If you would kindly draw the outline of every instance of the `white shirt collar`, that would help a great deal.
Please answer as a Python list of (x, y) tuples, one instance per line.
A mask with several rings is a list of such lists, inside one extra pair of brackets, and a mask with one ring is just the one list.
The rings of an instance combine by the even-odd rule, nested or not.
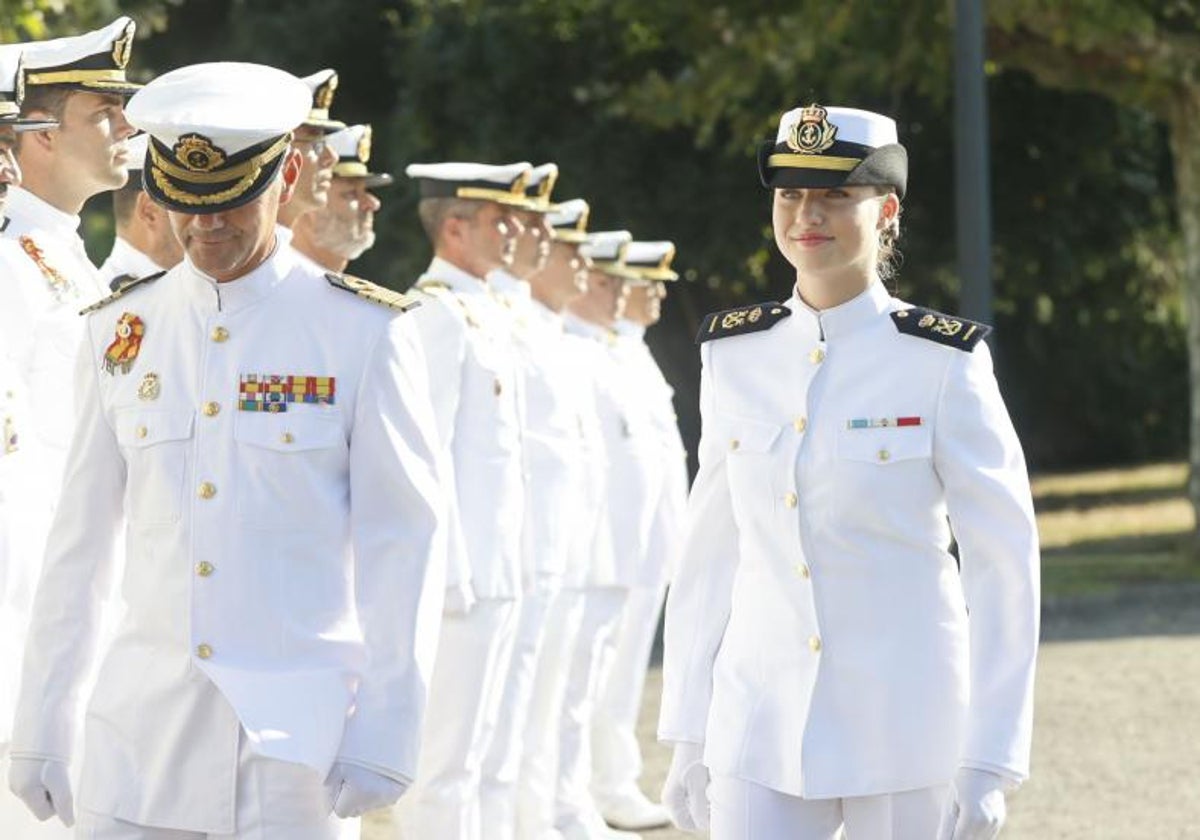
[(65, 213), (24, 188), (18, 187), (9, 188), (4, 214), (12, 219), (18, 220), (31, 229), (43, 228), (53, 235), (69, 236), (77, 239), (81, 216)]
[(786, 304), (799, 319), (819, 334), (828, 339), (847, 334), (872, 322), (875, 318), (891, 309), (891, 297), (880, 281), (874, 280), (866, 290), (850, 300), (825, 310), (815, 310), (801, 299), (797, 289)]
[(247, 274), (234, 280), (220, 283), (194, 266), (186, 255), (180, 267), (190, 286), (200, 299), (211, 302), (213, 307), (223, 312), (236, 311), (255, 304), (271, 293), (297, 265), (295, 252), (277, 238), (274, 250), (269, 257)]
[(138, 278), (163, 271), (164, 267), (157, 264), (150, 257), (133, 246), (119, 235), (114, 241), (112, 249), (102, 268), (102, 272), (106, 281), (111, 281), (114, 277), (123, 274)]
[(418, 282), (422, 280), (429, 280), (444, 283), (456, 292), (468, 294), (484, 294), (487, 290), (486, 282), (442, 258), (435, 256), (427, 269)]

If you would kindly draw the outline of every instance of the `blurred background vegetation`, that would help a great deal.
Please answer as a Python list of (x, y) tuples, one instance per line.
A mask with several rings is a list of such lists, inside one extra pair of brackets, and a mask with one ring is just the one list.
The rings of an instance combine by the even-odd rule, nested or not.
[[(333, 116), (375, 125), (373, 166), (399, 175), (396, 186), (380, 190), (379, 242), (350, 271), (402, 290), (416, 278), (430, 257), (415, 214), (415, 192), (401, 174), (410, 161), (557, 162), (562, 173), (555, 197), (589, 199), (593, 229), (628, 228), (638, 239), (674, 239), (685, 281), (673, 286), (663, 322), (649, 339), (677, 392), (677, 406), (688, 443), (697, 437), (695, 326), (705, 311), (790, 294), (791, 277), (770, 243), (768, 196), (757, 183), (753, 151), (757, 141), (772, 136), (781, 111), (811, 101), (875, 109), (895, 116), (912, 161), (897, 294), (916, 303), (955, 311), (958, 297), (954, 247), (952, 3), (947, 0), (789, 0), (732, 0), (722, 3), (633, 0), (0, 0), (0, 32), (7, 41), (70, 34), (130, 13), (140, 23), (130, 71), (141, 81), (183, 64), (213, 60), (257, 60), (303, 75), (331, 66), (341, 73)], [(1066, 0), (1057, 4), (996, 0), (988, 5), (993, 62), (988, 65), (992, 151), (997, 369), (1033, 468), (1044, 469), (1184, 457), (1188, 450), (1188, 368), (1182, 297), (1183, 268), (1169, 135), (1153, 88), (1109, 85), (1101, 67), (1087, 83), (1045, 86), (1046, 76), (1026, 69), (1073, 50), (1092, 51), (1117, 37), (1147, 40), (1196, 32), (1198, 12), (1192, 0)], [(112, 237), (107, 197), (98, 196), (85, 214), (89, 250), (98, 261), (106, 254)], [(1128, 63), (1153, 54), (1125, 50)], [(1131, 62), (1124, 81), (1143, 79)]]

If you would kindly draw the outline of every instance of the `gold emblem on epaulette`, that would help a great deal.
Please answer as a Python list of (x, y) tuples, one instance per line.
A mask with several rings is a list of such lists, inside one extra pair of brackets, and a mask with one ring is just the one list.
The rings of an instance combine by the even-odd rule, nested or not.
[(18, 59), (18, 65), (15, 80), (15, 103), (19, 106), (23, 103), (25, 92), (25, 84), (24, 58), (23, 56)]
[(316, 107), (322, 109), (330, 109), (338, 83), (338, 76), (334, 74), (316, 90), (314, 99)]
[(121, 35), (113, 44), (112, 56), (115, 64), (118, 69), (125, 69), (130, 59), (133, 42), (135, 28), (135, 24), (131, 21), (126, 27)]
[(358, 159), (363, 163), (368, 163), (371, 153), (371, 127), (367, 125), (358, 143), (356, 152)]
[(225, 153), (217, 147), (207, 138), (199, 134), (192, 133), (180, 137), (172, 150), (176, 159), (190, 170), (198, 172), (209, 172), (222, 166), (226, 159)]
[(836, 140), (837, 127), (828, 122), (826, 109), (815, 103), (801, 110), (799, 120), (791, 126), (786, 142), (789, 148), (798, 153), (816, 154), (829, 149)]
[[(721, 320), (721, 327), (724, 329), (730, 329), (742, 326), (747, 320), (747, 313), (742, 310), (737, 310), (725, 314)], [(761, 309), (759, 313), (761, 316)]]

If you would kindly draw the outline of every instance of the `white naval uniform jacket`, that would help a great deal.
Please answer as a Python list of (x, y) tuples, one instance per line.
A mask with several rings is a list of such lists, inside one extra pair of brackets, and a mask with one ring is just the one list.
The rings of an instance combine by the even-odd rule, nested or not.
[(117, 277), (140, 278), (165, 270), (146, 255), (118, 235), (114, 240), (112, 249), (99, 271), (103, 281), (111, 286), (112, 281)]
[(615, 332), (569, 315), (566, 322), (569, 331), (587, 340), (584, 349), (585, 360), (581, 369), (591, 373), (603, 448), (606, 483), (604, 489), (613, 575), (611, 585), (627, 588), (644, 585), (645, 559), (656, 501), (660, 492), (663, 476), (657, 452), (656, 436), (646, 400), (636, 377), (623, 366), (617, 351), (617, 340)]
[[(700, 468), (689, 499), (689, 537), (668, 601), (660, 739), (701, 743), (710, 770), (806, 798), (864, 796), (946, 784), (960, 765), (988, 769), (1020, 780), (1028, 776), (1039, 588), (1037, 537), (1023, 456), (993, 375), (989, 351), (982, 342), (970, 352), (899, 332), (889, 312), (907, 308), (877, 284), (839, 307), (815, 313), (794, 297), (784, 305), (792, 314), (766, 330), (707, 341), (702, 347)], [(961, 574), (949, 550), (952, 531), (959, 545)], [(919, 418), (920, 425), (896, 425), (898, 418)]]
[[(86, 712), (84, 762), (79, 798), (83, 808), (140, 824), (220, 834), (233, 832), (239, 731), (266, 757), (306, 764), (324, 777), (335, 759), (361, 764), (393, 778), (412, 778), (441, 608), (443, 581), (442, 507), (423, 369), (406, 317), (330, 285), (322, 274), (295, 261), (288, 248), (278, 248), (267, 261), (239, 280), (218, 285), (185, 262), (152, 283), (141, 285), (89, 315), (76, 378), (81, 411), (34, 608), (12, 754), (69, 759), (77, 741), (72, 708), (92, 650), (100, 594), (114, 561), (109, 547), (124, 522), (128, 555), (121, 589), (127, 612), (102, 665)], [(305, 401), (298, 382), (284, 412), (243, 410), (254, 401), (248, 377), (332, 377), (333, 398), (324, 403)], [(105, 362), (121, 324), (138, 326), (145, 332), (127, 368)]]
[(645, 559), (639, 570), (639, 587), (662, 587), (677, 568), (685, 531), (686, 502), (689, 486), (687, 451), (683, 444), (673, 403), (674, 390), (668, 383), (644, 339), (645, 328), (628, 321), (618, 323), (618, 357), (623, 367), (628, 370), (644, 400), (651, 427), (655, 435), (654, 453), (659, 463), (662, 477), (658, 496), (652, 501), (653, 513), (646, 544)]
[(450, 503), (452, 555), (449, 584), (469, 583), (476, 598), (515, 599), (522, 593), (522, 530), (525, 500), (518, 391), (518, 367), (509, 326), (484, 282), (436, 256), (415, 288), (423, 293), (423, 305), (413, 312), (427, 366), (437, 434), (453, 493)]

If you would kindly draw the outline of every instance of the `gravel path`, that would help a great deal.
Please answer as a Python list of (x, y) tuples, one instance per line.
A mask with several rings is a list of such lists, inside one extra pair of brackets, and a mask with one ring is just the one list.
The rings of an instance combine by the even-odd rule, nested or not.
[[(1002, 840), (1200, 840), (1200, 585), (1139, 587), (1118, 594), (1046, 603), (1037, 688), (1033, 777), (1010, 802), (1010, 818)], [(640, 729), (646, 761), (645, 790), (657, 793), (671, 756), (653, 738), (661, 676), (656, 667), (649, 676)], [(370, 820), (363, 840), (389, 840), (385, 819)], [(667, 830), (644, 833), (645, 840), (684, 840), (695, 835)]]

